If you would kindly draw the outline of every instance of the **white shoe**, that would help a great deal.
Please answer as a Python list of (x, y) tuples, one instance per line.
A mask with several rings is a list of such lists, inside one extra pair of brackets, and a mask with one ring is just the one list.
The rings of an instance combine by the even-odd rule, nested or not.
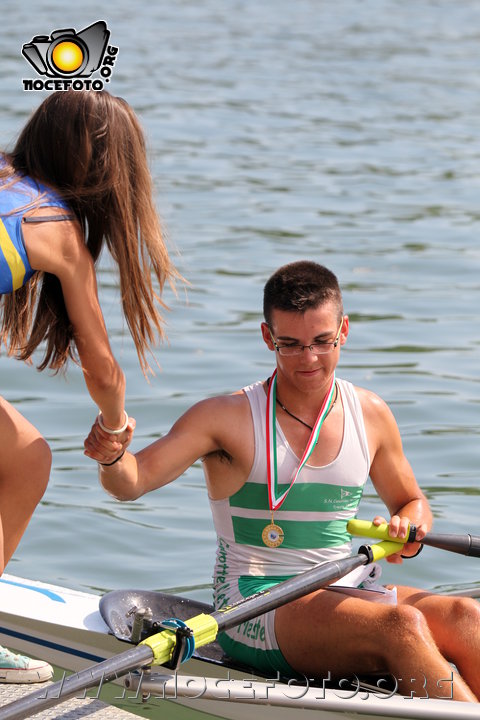
[(0, 683), (35, 683), (44, 682), (51, 679), (53, 675), (53, 669), (47, 662), (30, 658), (29, 657), (14, 653), (6, 648), (0, 646)]

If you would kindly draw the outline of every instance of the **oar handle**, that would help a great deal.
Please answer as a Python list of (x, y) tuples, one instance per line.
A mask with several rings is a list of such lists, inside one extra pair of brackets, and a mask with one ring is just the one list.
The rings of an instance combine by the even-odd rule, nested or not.
[[(464, 555), (475, 557), (480, 557), (480, 537), (471, 535), (467, 533), (463, 534), (446, 534), (428, 533), (425, 537), (417, 541), (425, 545)], [(378, 526), (369, 521), (353, 519), (347, 523), (347, 529), (352, 535), (372, 538), (380, 540), (391, 540), (397, 543), (404, 543), (416, 541), (416, 527), (410, 524), (408, 533), (406, 538), (392, 538), (389, 533), (388, 523), (384, 523)]]
[(374, 538), (374, 539), (386, 541), (393, 541), (397, 543), (404, 544), (407, 542), (411, 542), (414, 540), (415, 526), (413, 526), (413, 536), (412, 538), (411, 526), (409, 526), (409, 531), (406, 538), (391, 537), (389, 533), (389, 527), (387, 523), (383, 523), (380, 525), (375, 525), (370, 521), (355, 519), (353, 519), (347, 522), (347, 529), (349, 533), (355, 536)]
[(398, 552), (402, 550), (403, 544), (399, 543), (394, 539), (392, 540), (385, 540), (381, 542), (368, 546), (367, 546), (369, 550), (372, 554), (372, 562), (376, 562)]

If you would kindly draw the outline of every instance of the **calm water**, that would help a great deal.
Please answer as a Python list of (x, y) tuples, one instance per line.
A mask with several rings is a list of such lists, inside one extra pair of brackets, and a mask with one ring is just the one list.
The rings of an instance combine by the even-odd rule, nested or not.
[[(187, 292), (167, 293), (169, 342), (155, 354), (163, 369), (148, 384), (143, 378), (118, 308), (117, 282), (106, 261), (100, 272), (101, 299), (113, 346), (127, 376), (127, 409), (138, 421), (133, 448), (137, 450), (164, 432), (185, 409), (202, 397), (230, 391), (270, 373), (273, 359), (259, 338), (262, 286), (273, 270), (284, 262), (308, 257), (324, 263), (338, 274), (352, 323), (349, 341), (341, 359), (341, 375), (380, 394), (391, 406), (402, 431), (406, 453), (434, 509), (437, 531), (477, 531), (479, 507), (480, 356), (479, 307), (480, 149), (478, 144), (480, 7), (476, 0), (341, 0), (334, 4), (311, 0), (265, 0), (261, 3), (218, 0), (134, 3), (121, 0), (104, 7), (86, 0), (74, 11), (56, 0), (37, 0), (33, 8), (10, 0), (2, 3), (2, 33), (0, 141), (7, 146), (43, 93), (23, 93), (21, 78), (33, 76), (19, 50), (34, 35), (69, 26), (79, 29), (105, 18), (120, 53), (109, 88), (132, 103), (146, 129), (158, 203), (181, 271), (192, 285)], [(55, 453), (50, 486), (8, 570), (12, 573), (89, 590), (103, 591), (126, 586), (178, 590), (208, 600), (215, 541), (200, 463), (168, 488), (123, 505), (108, 497), (98, 485), (95, 465), (82, 455), (83, 439), (96, 414), (76, 367), (63, 379), (39, 372), (1, 356), (1, 386), (6, 397), (45, 434)], [(428, 549), (414, 562), (386, 570), (387, 579), (431, 587), (480, 581), (479, 562)], [(368, 519), (383, 508), (369, 486), (360, 515)]]

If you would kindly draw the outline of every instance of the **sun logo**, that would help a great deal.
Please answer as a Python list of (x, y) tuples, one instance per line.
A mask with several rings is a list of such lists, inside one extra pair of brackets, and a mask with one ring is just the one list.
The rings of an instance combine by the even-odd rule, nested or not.
[(84, 53), (80, 46), (75, 41), (63, 41), (55, 46), (51, 54), (52, 65), (59, 71), (66, 74), (75, 74), (81, 67), (84, 61)]

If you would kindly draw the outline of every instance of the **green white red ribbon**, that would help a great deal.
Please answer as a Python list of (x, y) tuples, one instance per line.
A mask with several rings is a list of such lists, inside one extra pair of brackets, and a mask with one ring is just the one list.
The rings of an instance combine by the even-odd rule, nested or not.
[(268, 496), (270, 509), (273, 513), (282, 505), (303, 467), (307, 462), (317, 443), (320, 431), (331, 405), (335, 388), (335, 374), (334, 372), (329, 390), (325, 397), (298, 467), (287, 489), (278, 497), (278, 489), (276, 427), (276, 395), (277, 369), (272, 376), (268, 387), (266, 417), (266, 440)]

